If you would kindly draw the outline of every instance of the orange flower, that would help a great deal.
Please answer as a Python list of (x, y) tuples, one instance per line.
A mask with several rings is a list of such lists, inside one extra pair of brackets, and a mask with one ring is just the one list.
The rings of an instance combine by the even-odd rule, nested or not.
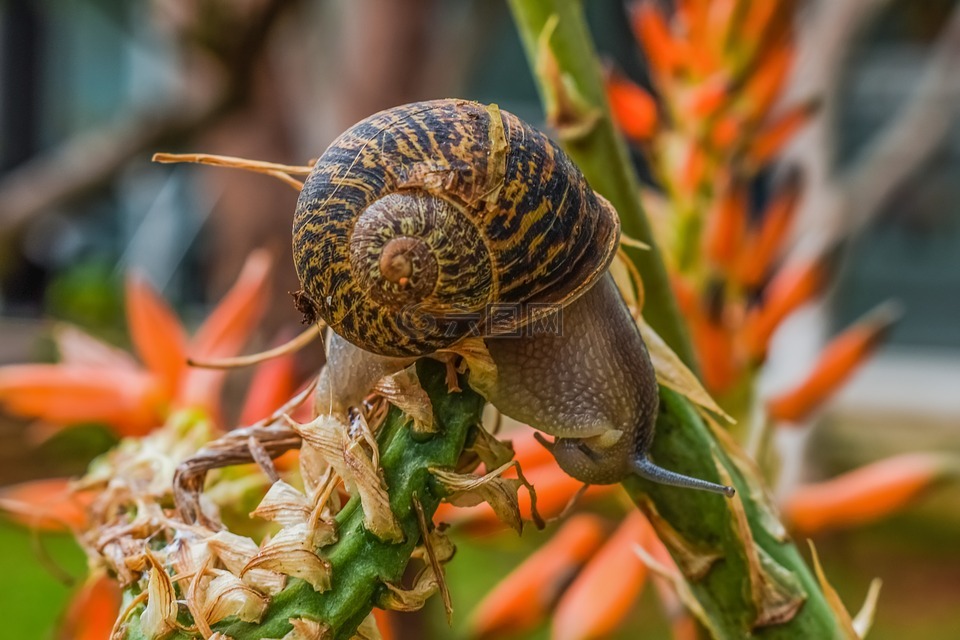
[(765, 355), (769, 340), (780, 324), (787, 316), (809, 301), (821, 291), (831, 270), (834, 256), (833, 251), (813, 260), (782, 267), (765, 289), (763, 303), (757, 308), (752, 309), (747, 316), (743, 327), (742, 336), (745, 349), (750, 357), (759, 359)]
[(865, 362), (883, 340), (900, 316), (899, 310), (896, 305), (887, 304), (878, 308), (833, 339), (823, 351), (813, 369), (804, 381), (794, 388), (771, 399), (767, 404), (767, 413), (776, 420), (799, 423), (824, 404), (826, 400), (840, 388), (859, 366)]
[(800, 534), (811, 535), (829, 529), (856, 526), (876, 521), (908, 507), (920, 493), (948, 474), (957, 473), (957, 460), (947, 455), (932, 453), (910, 453), (896, 456), (873, 463), (826, 481), (799, 487), (786, 501), (783, 508), (786, 521)]
[(802, 192), (802, 182), (799, 173), (795, 172), (787, 179), (765, 211), (758, 232), (751, 234), (738, 265), (737, 272), (739, 280), (746, 286), (752, 288), (760, 285), (777, 256), (782, 249)]
[(64, 640), (104, 640), (109, 637), (120, 611), (121, 595), (119, 584), (102, 573), (89, 577), (79, 592), (75, 595), (70, 604), (62, 627), (58, 636)]
[(569, 519), (548, 542), (524, 561), (489, 593), (471, 615), (471, 636), (478, 638), (487, 638), (506, 633), (518, 634), (530, 631), (545, 619), (570, 576), (577, 572), (603, 542), (604, 529), (600, 518), (587, 514), (579, 514)]
[(746, 163), (757, 171), (771, 161), (797, 133), (801, 129), (806, 126), (819, 109), (819, 101), (811, 100), (793, 108), (760, 130), (750, 144), (746, 154)]
[(741, 180), (734, 178), (729, 180), (720, 194), (715, 209), (707, 217), (705, 230), (703, 235), (704, 251), (708, 259), (719, 266), (730, 266), (738, 254), (745, 234), (748, 216), (747, 185)]
[(118, 354), (114, 349), (77, 330), (57, 335), (65, 361), (53, 365), (34, 364), (0, 367), (0, 406), (15, 415), (65, 425), (83, 422), (99, 422), (109, 425), (122, 436), (143, 435), (161, 424), (172, 409), (199, 409), (216, 416), (224, 372), (193, 369), (186, 366), (187, 351), (200, 358), (214, 358), (233, 354), (246, 342), (265, 305), (264, 296), (271, 260), (265, 252), (256, 252), (249, 258), (237, 282), (188, 346), (184, 331), (171, 310), (141, 277), (132, 276), (127, 285), (128, 319), (132, 342), (143, 363), (143, 369)]
[(289, 353), (260, 363), (255, 371), (239, 418), (239, 425), (250, 425), (269, 416), (295, 394), (297, 385), (294, 355)]
[(86, 509), (92, 499), (92, 495), (74, 491), (70, 486), (70, 480), (66, 478), (52, 478), (32, 481), (0, 488), (0, 509), (17, 522), (31, 528), (50, 530), (78, 530), (85, 527), (87, 520)]
[(614, 72), (608, 75), (606, 83), (606, 91), (613, 117), (626, 136), (634, 142), (643, 142), (652, 137), (656, 130), (658, 117), (656, 103), (651, 95), (641, 87), (619, 73)]
[(677, 70), (681, 63), (680, 52), (675, 42), (665, 19), (658, 9), (648, 2), (642, 2), (632, 13), (632, 26), (636, 37), (646, 53), (651, 71), (662, 79), (671, 75)]
[(553, 618), (552, 635), (553, 640), (578, 640), (605, 636), (617, 628), (631, 609), (642, 590), (647, 576), (647, 567), (635, 553), (636, 545), (646, 546), (648, 536), (655, 536), (651, 526), (640, 511), (632, 511), (614, 534), (578, 575), (560, 599)]

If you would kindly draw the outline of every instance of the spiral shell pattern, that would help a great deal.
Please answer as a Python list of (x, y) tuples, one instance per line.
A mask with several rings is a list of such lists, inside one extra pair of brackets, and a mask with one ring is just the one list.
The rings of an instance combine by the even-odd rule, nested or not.
[(296, 211), (293, 240), (295, 262), (302, 289), (297, 300), (307, 315), (322, 318), (340, 335), (363, 349), (387, 356), (416, 356), (428, 354), (484, 329), (490, 305), (540, 303), (544, 306), (518, 307), (517, 326), (534, 319), (538, 309), (570, 302), (587, 290), (605, 272), (616, 251), (619, 237), (618, 217), (608, 203), (592, 191), (578, 168), (549, 138), (512, 115), (495, 107), (461, 100), (441, 100), (404, 105), (375, 114), (343, 133), (321, 156), (303, 188)]

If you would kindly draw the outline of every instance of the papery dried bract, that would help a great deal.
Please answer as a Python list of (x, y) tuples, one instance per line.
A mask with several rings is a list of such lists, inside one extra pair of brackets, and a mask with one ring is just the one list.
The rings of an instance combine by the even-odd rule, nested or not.
[(519, 533), (522, 531), (522, 519), (518, 499), (518, 490), (522, 483), (519, 479), (511, 479), (499, 477), (514, 463), (509, 463), (483, 476), (457, 473), (441, 469), (431, 468), (431, 472), (449, 493), (445, 500), (455, 505), (467, 507), (487, 502), (501, 520)]
[(216, 554), (221, 563), (233, 574), (242, 577), (243, 582), (268, 595), (273, 595), (282, 590), (286, 583), (286, 576), (279, 573), (261, 568), (245, 569), (248, 563), (259, 553), (260, 549), (252, 539), (234, 534), (227, 531), (220, 531), (206, 540), (207, 544), (211, 551)]
[(292, 486), (280, 479), (273, 484), (256, 509), (250, 513), (250, 517), (259, 517), (286, 526), (304, 523), (310, 515), (311, 509), (306, 497)]
[(173, 631), (176, 627), (178, 609), (174, 589), (169, 576), (162, 565), (152, 553), (146, 555), (149, 566), (149, 574), (147, 588), (147, 605), (140, 617), (141, 630), (147, 639), (154, 640), (159, 640)]
[(364, 526), (383, 541), (397, 542), (403, 539), (403, 534), (390, 507), (388, 494), (370, 454), (360, 442), (350, 438), (345, 425), (332, 416), (321, 416), (313, 421), (302, 425), (291, 422), (292, 427), (304, 438), (305, 445), (315, 449), (314, 453), (331, 465), (350, 491), (359, 495), (364, 514)]
[(422, 434), (434, 433), (437, 429), (434, 423), (432, 404), (427, 394), (420, 384), (415, 372), (411, 367), (381, 379), (373, 389), (390, 403), (400, 409), (412, 422), (412, 428), (414, 432)]
[(241, 571), (241, 577), (253, 569), (265, 569), (305, 580), (318, 592), (327, 591), (330, 587), (331, 564), (314, 552), (313, 533), (306, 524), (286, 527), (260, 549), (259, 553), (250, 560)]
[(202, 611), (204, 616), (208, 623), (213, 624), (230, 616), (235, 616), (245, 622), (255, 623), (260, 621), (266, 611), (269, 600), (257, 591), (243, 582), (233, 574), (225, 571), (217, 571), (215, 576), (206, 588), (204, 605)]
[(716, 402), (704, 388), (697, 377), (680, 359), (676, 354), (648, 324), (641, 319), (638, 324), (642, 336), (647, 346), (655, 370), (658, 383), (682, 395), (695, 404), (703, 407), (732, 423), (735, 422)]

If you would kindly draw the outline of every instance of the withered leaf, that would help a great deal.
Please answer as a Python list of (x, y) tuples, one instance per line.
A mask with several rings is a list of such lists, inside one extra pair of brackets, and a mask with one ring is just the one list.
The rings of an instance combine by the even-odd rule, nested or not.
[(637, 322), (642, 337), (647, 346), (649, 354), (655, 370), (658, 383), (682, 395), (696, 405), (703, 407), (728, 421), (732, 424), (736, 421), (722, 409), (703, 387), (699, 380), (655, 331), (642, 318)]
[(473, 506), (485, 502), (489, 504), (500, 520), (520, 533), (522, 532), (522, 518), (518, 501), (518, 490), (522, 483), (519, 479), (502, 478), (501, 474), (513, 465), (512, 461), (483, 476), (456, 473), (437, 468), (429, 469), (434, 476), (449, 493), (445, 500), (457, 506)]
[(302, 425), (290, 421), (291, 426), (301, 435), (308, 444), (316, 449), (316, 453), (335, 469), (349, 490), (359, 495), (364, 514), (364, 526), (383, 541), (396, 542), (403, 539), (402, 531), (390, 508), (388, 494), (370, 454), (359, 441), (350, 439), (346, 426), (332, 416), (321, 416), (311, 422)]
[(376, 384), (374, 391), (381, 395), (389, 402), (401, 410), (406, 416), (412, 420), (412, 428), (414, 432), (424, 434), (436, 432), (437, 428), (434, 423), (432, 404), (426, 392), (420, 384), (415, 372), (412, 368), (406, 368), (382, 379)]
[(141, 630), (145, 636), (151, 640), (159, 640), (173, 631), (176, 627), (178, 609), (175, 592), (169, 576), (162, 565), (153, 553), (148, 552), (146, 556), (149, 567), (149, 573), (147, 589), (147, 605), (140, 617)]
[(256, 509), (250, 513), (250, 517), (259, 517), (285, 526), (304, 523), (310, 516), (311, 508), (306, 497), (292, 486), (282, 480), (278, 480), (270, 488)]
[(313, 542), (313, 533), (306, 523), (283, 528), (277, 535), (263, 546), (258, 553), (241, 570), (241, 577), (253, 569), (265, 569), (305, 580), (317, 591), (321, 592), (330, 589), (331, 563), (315, 554)]
[[(756, 611), (756, 616), (752, 624), (753, 629), (783, 623), (792, 619), (806, 600), (807, 595), (799, 581), (789, 570), (781, 566), (760, 547), (756, 544), (743, 503), (741, 495), (737, 493), (726, 502), (733, 515), (733, 523), (739, 538), (742, 542), (750, 578), (751, 597)], [(715, 462), (721, 482), (732, 485), (732, 479), (724, 466), (719, 461)]]
[(213, 624), (230, 616), (236, 616), (242, 621), (254, 623), (258, 623), (266, 611), (269, 601), (266, 597), (244, 583), (232, 573), (218, 570), (214, 572), (215, 576), (206, 588), (204, 604), (202, 614), (209, 623)]

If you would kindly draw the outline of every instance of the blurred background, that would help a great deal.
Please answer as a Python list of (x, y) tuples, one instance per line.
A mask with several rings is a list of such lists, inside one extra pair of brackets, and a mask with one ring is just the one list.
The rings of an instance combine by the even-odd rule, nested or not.
[[(150, 163), (154, 151), (215, 153), (298, 165), (316, 157), (341, 130), (379, 109), (421, 99), (457, 96), (494, 103), (542, 127), (541, 106), (506, 4), (488, 0), (6, 0), (0, 3), (0, 364), (53, 359), (49, 321), (69, 321), (114, 344), (128, 345), (123, 312), (123, 273), (141, 269), (191, 325), (224, 293), (252, 249), (267, 246), (278, 258), (270, 311), (259, 336), (261, 346), (300, 321), (287, 292), (297, 289), (288, 247), (295, 192), (267, 177), (214, 168)], [(960, 31), (950, 25), (958, 11), (953, 0), (813, 0), (798, 4), (799, 54), (786, 95), (818, 92), (823, 103), (817, 121), (798, 137), (781, 161), (802, 167), (808, 190), (795, 232), (797, 239), (846, 237), (838, 277), (827, 297), (795, 314), (776, 336), (769, 363), (770, 381), (802, 369), (828, 337), (882, 300), (896, 298), (906, 313), (883, 349), (818, 417), (816, 429), (778, 438), (793, 461), (784, 483), (825, 477), (892, 453), (917, 449), (960, 449), (960, 131), (955, 110), (960, 104)], [(818, 538), (823, 560), (845, 601), (859, 602), (871, 577), (886, 581), (872, 638), (960, 638), (960, 492), (955, 485), (935, 491), (905, 513), (882, 523)], [(36, 536), (0, 521), (0, 614), (10, 638), (51, 638), (70, 588), (51, 564), (82, 576), (83, 556), (67, 537)], [(28, 437), (22, 421), (0, 416), (0, 484), (81, 472), (91, 458), (113, 444), (112, 435), (93, 424), (38, 443)], [(449, 568), (455, 604), (454, 631), (438, 626), (431, 637), (455, 636), (477, 598), (537, 544), (536, 536), (457, 540), (461, 551)], [(650, 82), (622, 0), (584, 2), (594, 37), (605, 60), (641, 85)], [(648, 594), (619, 637), (667, 637)], [(952, 56), (954, 73), (924, 74), (934, 54)], [(433, 610), (409, 623), (416, 636), (444, 617)], [(642, 175), (649, 177), (640, 152), (634, 154)]]

